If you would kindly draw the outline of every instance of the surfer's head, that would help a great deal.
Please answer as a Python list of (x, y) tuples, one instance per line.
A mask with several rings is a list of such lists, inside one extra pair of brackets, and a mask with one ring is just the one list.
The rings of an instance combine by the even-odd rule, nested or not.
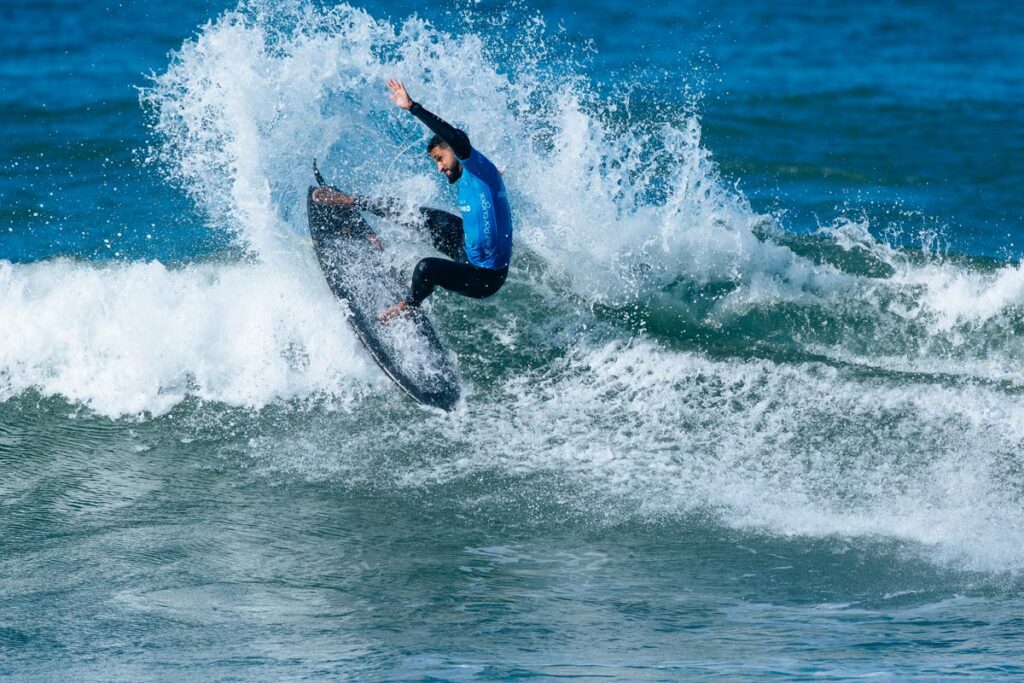
[(462, 172), (462, 165), (449, 145), (439, 135), (433, 135), (428, 143), (427, 148), (428, 155), (434, 160), (438, 167), (438, 171), (445, 175), (449, 183), (455, 183), (460, 179)]

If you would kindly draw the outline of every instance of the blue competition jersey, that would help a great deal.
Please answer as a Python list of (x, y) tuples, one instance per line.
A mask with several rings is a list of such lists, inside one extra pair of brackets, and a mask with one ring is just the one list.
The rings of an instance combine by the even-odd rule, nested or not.
[(506, 268), (510, 264), (512, 244), (512, 222), (506, 191), (502, 178), (494, 164), (475, 149), (471, 149), (470, 157), (460, 160), (464, 170), (459, 181), (458, 202), (462, 216), (465, 239), (465, 252), (470, 263), (478, 267), (495, 270)]

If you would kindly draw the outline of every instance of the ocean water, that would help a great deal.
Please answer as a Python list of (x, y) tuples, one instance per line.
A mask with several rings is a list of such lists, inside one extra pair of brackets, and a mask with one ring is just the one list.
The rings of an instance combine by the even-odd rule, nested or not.
[[(321, 4), (294, 2), (46, 3), (0, 4), (0, 678), (19, 681), (398, 680), (995, 680), (1024, 676), (1024, 269), (1024, 20), (1013, 2), (509, 2)], [(485, 302), (437, 293), (430, 312), (458, 361), (466, 398), (450, 415), (416, 406), (388, 382), (360, 347), (323, 280), (307, 240), (304, 201), (313, 157), (333, 184), (415, 205), (453, 206), (453, 195), (422, 153), (425, 131), (386, 100), (383, 79), (401, 76), (415, 99), (462, 126), (504, 172), (515, 214), (516, 252), (507, 286)], [(430, 249), (415, 232), (384, 223), (379, 229), (409, 268)]]

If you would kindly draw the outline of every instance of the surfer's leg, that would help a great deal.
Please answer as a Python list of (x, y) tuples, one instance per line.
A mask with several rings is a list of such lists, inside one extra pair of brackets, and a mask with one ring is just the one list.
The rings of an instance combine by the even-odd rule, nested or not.
[(414, 270), (410, 296), (407, 300), (410, 305), (417, 306), (433, 292), (436, 286), (473, 298), (484, 298), (492, 295), (498, 291), (504, 283), (509, 269), (494, 270), (479, 268), (467, 263), (461, 263), (444, 259), (429, 257), (421, 260)]
[(467, 259), (465, 255), (463, 223), (461, 217), (442, 210), (426, 208), (420, 209), (424, 217), (424, 223), (434, 247), (439, 251), (453, 260), (464, 263)]

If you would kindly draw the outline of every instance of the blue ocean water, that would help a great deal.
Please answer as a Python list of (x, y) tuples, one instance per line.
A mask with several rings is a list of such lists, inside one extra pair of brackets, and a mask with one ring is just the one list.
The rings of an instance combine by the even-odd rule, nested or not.
[[(1017, 678), (1021, 673), (1024, 543), (1024, 346), (1024, 198), (1024, 20), (1013, 3), (635, 3), (496, 2), (343, 4), (246, 2), (79, 3), (0, 4), (0, 637), (0, 674), (13, 680), (672, 680)], [(467, 396), (455, 413), (439, 415), (408, 402), (366, 357), (324, 284), (303, 231), (312, 157), (336, 185), (417, 205), (452, 206), (453, 198), (421, 152), (425, 132), (386, 102), (383, 78), (401, 76), (417, 100), (461, 125), (504, 172), (516, 219), (516, 253), (507, 287), (483, 303), (438, 294), (430, 312), (458, 360)], [(429, 250), (420, 236), (395, 226), (379, 226), (406, 268)]]

